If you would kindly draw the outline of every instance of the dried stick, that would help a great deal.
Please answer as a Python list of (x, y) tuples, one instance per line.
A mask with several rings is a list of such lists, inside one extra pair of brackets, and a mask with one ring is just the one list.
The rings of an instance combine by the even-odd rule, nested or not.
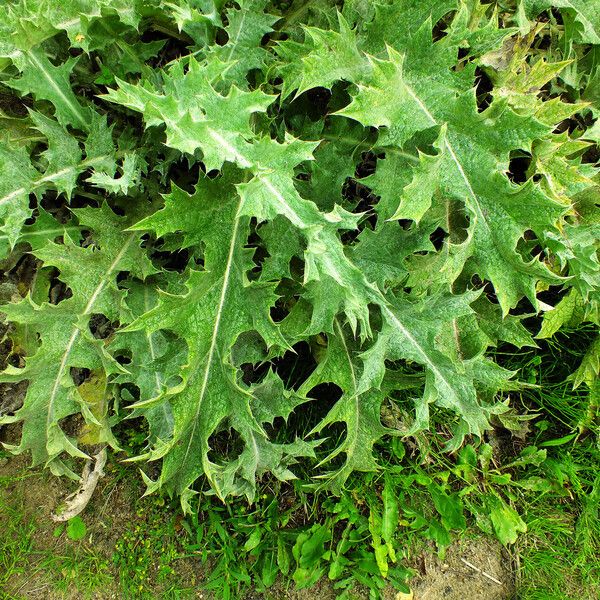
[(490, 580), (499, 585), (503, 585), (502, 582), (477, 567), (465, 559), (461, 557), (461, 559), (460, 559), (465, 565), (479, 573), (483, 576)]
[(95, 462), (93, 470), (91, 468), (91, 460), (86, 461), (82, 474), (80, 488), (74, 493), (69, 495), (65, 500), (65, 508), (59, 512), (52, 514), (52, 519), (56, 522), (63, 522), (72, 518), (82, 512), (90, 501), (99, 479), (104, 475), (103, 471), (107, 458), (107, 453), (105, 447), (93, 457)]

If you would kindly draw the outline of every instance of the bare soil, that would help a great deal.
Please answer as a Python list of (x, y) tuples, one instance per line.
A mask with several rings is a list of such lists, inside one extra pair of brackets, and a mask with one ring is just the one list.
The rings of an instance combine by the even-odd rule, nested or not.
[[(145, 515), (135, 510), (136, 500), (144, 493), (141, 482), (125, 478), (109, 464), (106, 475), (100, 482), (92, 500), (83, 515), (87, 528), (86, 539), (74, 543), (66, 535), (54, 536), (56, 524), (49, 518), (65, 495), (65, 486), (76, 486), (39, 469), (29, 469), (26, 455), (0, 459), (0, 507), (8, 506), (22, 513), (25, 521), (33, 524), (32, 551), (27, 554), (28, 564), (10, 579), (6, 590), (0, 589), (0, 599), (12, 600), (113, 600), (122, 597), (118, 583), (118, 569), (111, 561), (117, 542), (132, 523), (143, 527), (147, 524)], [(458, 542), (448, 549), (444, 560), (438, 559), (433, 548), (424, 548), (411, 562), (418, 575), (411, 581), (412, 596), (403, 596), (390, 588), (383, 592), (384, 600), (507, 600), (515, 596), (510, 558), (498, 542), (479, 537)], [(69, 551), (91, 551), (105, 560), (113, 582), (87, 594), (75, 589), (56, 591), (56, 573), (49, 573), (41, 563), (42, 556), (63, 554)], [(312, 588), (301, 590), (289, 589), (278, 583), (266, 594), (249, 594), (246, 600), (333, 600), (337, 593), (326, 579)], [(181, 588), (192, 590), (187, 597), (208, 600), (220, 600), (218, 595), (201, 591), (206, 568), (199, 559), (185, 558), (176, 562), (176, 576)], [(5, 427), (1, 437), (4, 442), (19, 435), (16, 428)], [(9, 515), (0, 511), (0, 536), (7, 532)], [(368, 599), (368, 594), (357, 592), (356, 600)], [(156, 599), (161, 597), (160, 585), (156, 584)]]
[(452, 545), (447, 552), (444, 560), (439, 559), (434, 553), (422, 553), (420, 559), (422, 572), (411, 582), (415, 600), (505, 600), (513, 598), (515, 592), (513, 575), (511, 567), (511, 558), (499, 542), (485, 538), (478, 537), (471, 539), (463, 539)]

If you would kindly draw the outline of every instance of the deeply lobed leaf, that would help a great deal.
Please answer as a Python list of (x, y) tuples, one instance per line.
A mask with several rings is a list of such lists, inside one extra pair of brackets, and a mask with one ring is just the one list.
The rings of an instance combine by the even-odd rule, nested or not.
[[(313, 469), (316, 485), (340, 491), (352, 472), (377, 470), (374, 449), (387, 436), (411, 436), (432, 428), (448, 450), (457, 450), (466, 437), (483, 439), (494, 417), (509, 410), (505, 393), (520, 385), (492, 354), (495, 345), (536, 346), (523, 318), (545, 312), (539, 339), (584, 319), (597, 324), (599, 289), (597, 171), (589, 157), (595, 137), (596, 101), (598, 25), (589, 2), (527, 1), (514, 13), (475, 2), (398, 0), (346, 4), (339, 13), (332, 3), (294, 3), (288, 11), (267, 0), (110, 3), (100, 0), (57, 3), (23, 0), (2, 8), (0, 54), (3, 81), (14, 94), (1, 121), (7, 125), (0, 149), (0, 216), (7, 273), (35, 259), (37, 272), (20, 289), (22, 301), (3, 305), (17, 361), (0, 375), (2, 382), (29, 381), (23, 408), (0, 417), (3, 422), (24, 422), (21, 443), (13, 449), (68, 475), (91, 444), (118, 445), (113, 428), (123, 418), (147, 421), (147, 446), (138, 460), (161, 461), (160, 475), (148, 487), (179, 494), (185, 506), (203, 476), (214, 494), (254, 496), (257, 479), (267, 473), (288, 481), (299, 461)], [(530, 21), (554, 5), (566, 24), (561, 51), (533, 51), (544, 26)], [(573, 378), (595, 390), (598, 371), (596, 342)], [(517, 174), (517, 159), (528, 162)]]

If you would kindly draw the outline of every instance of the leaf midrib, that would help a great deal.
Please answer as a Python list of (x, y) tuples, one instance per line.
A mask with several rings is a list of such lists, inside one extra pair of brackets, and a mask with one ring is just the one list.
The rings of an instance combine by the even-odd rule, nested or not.
[[(475, 205), (477, 217), (482, 221), (486, 229), (492, 240), (494, 240), (490, 226), (481, 208), (478, 197), (473, 189), (472, 185), (461, 164), (450, 141), (444, 135), (444, 144), (457, 168), (460, 175), (467, 187), (467, 189)], [(424, 103), (410, 85), (405, 81), (406, 90), (421, 109), (427, 118), (431, 121), (433, 125), (439, 125), (438, 121), (435, 119)]]
[[(358, 392), (358, 387), (354, 365), (346, 341), (343, 330), (336, 316), (334, 320), (337, 331), (344, 350), (345, 356), (349, 365), (353, 388), (352, 398), (354, 401), (355, 410), (354, 431), (356, 431), (359, 422), (360, 408), (360, 395)], [(346, 451), (346, 464), (348, 461), (348, 457), (353, 454), (357, 443), (358, 437), (356, 433), (352, 436), (352, 440), (348, 445)], [(335, 454), (330, 454), (327, 458), (328, 459), (334, 458)], [(349, 430), (346, 437), (347, 443), (349, 436)], [(340, 470), (344, 469), (345, 465), (340, 468)]]
[(35, 51), (31, 50), (26, 53), (29, 59), (42, 74), (52, 88), (63, 101), (84, 131), (89, 130), (85, 119), (81, 111), (81, 107), (78, 107), (66, 96), (61, 88), (36, 55)]
[[(75, 324), (73, 332), (68, 342), (59, 365), (59, 369), (54, 382), (48, 402), (47, 425), (47, 431), (51, 426), (55, 400), (66, 365), (73, 347), (80, 333), (80, 330)], [(97, 299), (108, 282), (110, 277), (117, 267), (131, 243), (134, 239), (136, 234), (131, 234), (107, 270), (104, 276), (90, 297), (83, 311), (79, 316), (86, 316), (90, 314)]]
[(52, 183), (55, 179), (73, 172), (82, 171), (91, 166), (111, 158), (108, 154), (91, 158), (87, 158), (75, 165), (69, 166), (49, 174), (45, 174), (39, 178), (30, 182), (29, 187), (21, 187), (0, 198), (0, 206), (23, 194), (28, 194), (35, 191), (40, 187), (47, 183)]
[(193, 443), (196, 430), (199, 422), (200, 410), (203, 405), (204, 399), (210, 376), (213, 359), (217, 344), (218, 336), (226, 300), (227, 291), (229, 284), (237, 242), (237, 238), (240, 221), (242, 200), (240, 198), (234, 219), (234, 222), (231, 234), (231, 240), (225, 267), (222, 278), (222, 286), (214, 322), (213, 330), (208, 351), (200, 390), (192, 425), (192, 429), (189, 435), (188, 443), (184, 454), (181, 463), (185, 464)]

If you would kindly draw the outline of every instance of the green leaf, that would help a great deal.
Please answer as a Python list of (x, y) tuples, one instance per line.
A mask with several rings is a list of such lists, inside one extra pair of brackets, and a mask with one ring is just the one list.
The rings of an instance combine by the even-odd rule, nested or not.
[[(353, 73), (351, 80), (358, 85), (352, 103), (337, 113), (357, 120), (365, 126), (374, 126), (380, 129), (379, 146), (403, 147), (416, 133), (429, 130), (446, 131), (440, 146), (441, 187), (447, 195), (463, 203), (471, 223), (467, 242), (470, 267), (481, 277), (491, 280), (505, 315), (523, 295), (537, 306), (535, 287), (537, 280), (551, 281), (556, 280), (549, 269), (532, 257), (525, 261), (516, 249), (518, 240), (528, 228), (540, 235), (552, 227), (566, 210), (559, 203), (548, 197), (531, 181), (522, 186), (515, 186), (497, 169), (507, 170), (510, 148), (530, 149), (535, 138), (549, 134), (550, 129), (531, 118), (519, 116), (499, 102), (480, 114), (477, 109), (471, 86), (471, 73), (453, 75), (449, 68), (455, 61), (459, 45), (454, 41), (432, 43), (430, 22), (426, 21), (407, 40), (398, 40), (397, 48), (387, 46), (387, 59), (363, 56), (365, 67), (360, 75)], [(328, 86), (331, 77), (329, 63), (320, 57), (326, 43), (322, 41), (320, 51), (307, 50), (320, 62), (319, 78), (311, 82), (314, 88), (318, 85)], [(530, 210), (523, 211), (525, 197)], [(330, 39), (333, 33), (323, 33), (322, 37)], [(421, 217), (421, 210), (415, 216)]]
[(525, 0), (525, 5), (526, 9), (530, 15), (536, 16), (541, 12), (551, 7), (555, 7), (559, 9), (564, 18), (573, 19), (576, 23), (578, 31), (578, 37), (582, 43), (600, 44), (600, 16), (597, 9), (594, 0)]
[(382, 577), (387, 577), (389, 570), (388, 558), (389, 552), (388, 546), (381, 541), (381, 517), (377, 510), (371, 507), (369, 515), (369, 531), (372, 537), (372, 545), (377, 566)]
[(326, 526), (315, 524), (310, 530), (299, 535), (293, 548), (293, 553), (298, 565), (293, 575), (293, 578), (299, 588), (309, 587), (315, 583), (325, 572), (325, 568), (320, 566), (322, 557), (325, 553), (325, 543), (331, 539), (331, 533)]
[(27, 2), (21, 1), (4, 5), (0, 9), (0, 22), (6, 25), (7, 41), (4, 48), (0, 47), (0, 51), (7, 56), (15, 55), (15, 50), (28, 50), (61, 31), (66, 31), (71, 45), (88, 50), (90, 38), (95, 39), (95, 27), (100, 23), (103, 16), (107, 20), (114, 18), (119, 19), (124, 24), (137, 29), (143, 12), (148, 10), (148, 3), (142, 0), (74, 0), (58, 3), (45, 0), (28, 0)]
[(357, 355), (357, 345), (349, 334), (336, 318), (334, 322), (334, 330), (324, 357), (313, 374), (300, 389), (301, 393), (309, 394), (311, 389), (322, 383), (330, 382), (339, 386), (343, 394), (327, 414), (311, 432), (311, 434), (319, 433), (330, 424), (342, 421), (346, 427), (346, 433), (343, 440), (320, 464), (327, 464), (340, 455), (344, 455), (343, 465), (334, 471), (326, 474), (328, 486), (339, 493), (350, 474), (354, 471), (377, 471), (377, 463), (373, 455), (373, 445), (389, 430), (381, 424), (380, 411), (384, 395), (376, 391), (360, 392), (359, 385), (361, 370)]
[(290, 570), (291, 561), (290, 558), (285, 541), (281, 537), (277, 537), (277, 564), (281, 572), (284, 576), (288, 574)]
[(239, 11), (229, 7), (226, 11), (227, 25), (225, 29), (228, 36), (227, 43), (222, 46), (216, 45), (212, 46), (210, 56), (215, 56), (225, 64), (235, 63), (225, 72), (225, 77), (231, 81), (236, 83), (245, 78), (248, 72), (254, 69), (263, 69), (271, 56), (261, 44), (263, 37), (273, 30), (273, 26), (279, 17), (264, 12), (269, 2), (265, 0), (247, 0), (239, 4)]
[(287, 60), (285, 66), (279, 69), (285, 83), (282, 92), (284, 98), (296, 89), (296, 97), (313, 87), (325, 87), (330, 88), (334, 82), (342, 80), (352, 81), (364, 71), (367, 67), (357, 47), (356, 37), (341, 14), (338, 14), (339, 32), (322, 30), (314, 27), (305, 27), (306, 40), (304, 49), (310, 49), (298, 62), (294, 61), (300, 47), (294, 42), (284, 42), (279, 45), (278, 52), (281, 57)]
[(86, 422), (103, 428), (99, 439), (116, 447), (116, 441), (106, 423), (101, 424), (87, 408), (76, 387), (70, 369), (103, 369), (107, 373), (119, 372), (119, 368), (103, 347), (102, 341), (93, 337), (89, 327), (93, 314), (102, 314), (112, 322), (121, 318), (123, 293), (117, 286), (117, 274), (122, 271), (130, 271), (142, 279), (154, 270), (140, 247), (138, 233), (121, 231), (126, 227), (126, 219), (118, 217), (106, 204), (100, 209), (79, 209), (75, 212), (81, 223), (93, 229), (95, 246), (84, 247), (75, 244), (68, 235), (64, 235), (64, 244), (49, 242), (34, 253), (38, 258), (59, 269), (61, 279), (73, 292), (72, 297), (63, 300), (56, 305), (46, 302), (38, 305), (29, 296), (18, 303), (3, 306), (2, 310), (11, 321), (29, 326), (40, 335), (41, 343), (33, 355), (26, 358), (24, 368), (9, 366), (0, 376), (0, 380), (8, 382), (30, 380), (23, 406), (12, 416), (2, 416), (2, 423), (23, 421), (23, 431), (20, 445), (10, 448), (15, 453), (31, 450), (34, 464), (48, 462), (56, 473), (70, 472), (59, 456), (64, 452), (72, 456), (86, 458), (86, 454), (76, 446), (76, 441), (64, 432), (60, 425), (61, 420), (70, 415), (83, 412)]
[(32, 93), (37, 100), (48, 100), (54, 105), (56, 118), (64, 126), (71, 125), (77, 129), (88, 132), (92, 113), (91, 109), (81, 104), (71, 88), (70, 77), (73, 69), (78, 61), (72, 58), (59, 66), (54, 66), (40, 50), (29, 50), (14, 60), (22, 73), (22, 77), (10, 81), (8, 85), (24, 94)]
[[(435, 156), (423, 155), (419, 157), (419, 168), (415, 170), (415, 174), (411, 182), (402, 191), (402, 195), (400, 198), (400, 203), (390, 220), (405, 219), (411, 219), (418, 223), (431, 206), (432, 198), (437, 188), (441, 158), (440, 154)], [(443, 145), (439, 151), (444, 152)]]
[[(109, 346), (110, 353), (116, 357), (125, 356), (131, 359), (126, 367), (127, 371), (119, 374), (112, 380), (116, 383), (126, 384), (132, 383), (138, 387), (140, 398), (148, 400), (158, 400), (146, 408), (133, 409), (128, 416), (132, 419), (142, 416), (148, 421), (150, 433), (149, 440), (153, 445), (172, 437), (173, 431), (173, 418), (172, 407), (164, 395), (185, 363), (187, 356), (187, 349), (184, 342), (168, 332), (158, 331), (153, 333), (144, 331), (119, 332)], [(127, 292), (124, 303), (128, 312), (127, 322), (133, 321), (135, 317), (151, 310), (158, 302), (158, 294), (151, 286), (133, 281), (127, 285)], [(165, 278), (156, 277), (160, 286), (168, 289), (169, 281)]]
[(83, 158), (77, 139), (56, 122), (38, 113), (31, 111), (30, 116), (34, 126), (47, 139), (47, 148), (41, 155), (43, 166), (41, 170), (32, 165), (25, 148), (11, 148), (8, 144), (0, 143), (0, 217), (4, 221), (2, 230), (6, 235), (11, 246), (15, 244), (19, 237), (25, 220), (33, 213), (29, 206), (29, 194), (34, 194), (40, 199), (48, 189), (55, 189), (58, 193), (63, 193), (70, 199), (80, 175), (90, 168), (106, 169), (110, 172), (111, 166), (114, 162), (114, 151), (110, 132), (104, 119), (94, 117), (93, 128), (88, 137), (86, 146), (87, 156)]
[(466, 528), (466, 520), (463, 514), (463, 507), (462, 502), (457, 494), (448, 494), (436, 484), (431, 484), (428, 488), (434, 503), (436, 509), (442, 518), (443, 525), (448, 529), (455, 529), (462, 530)]
[[(311, 445), (300, 443), (282, 445), (271, 442), (251, 409), (254, 393), (237, 382), (235, 369), (231, 362), (232, 347), (239, 335), (246, 331), (256, 331), (268, 346), (285, 347), (286, 343), (270, 318), (269, 309), (275, 304), (274, 284), (248, 281), (245, 273), (251, 268), (252, 252), (244, 249), (249, 233), (249, 219), (241, 213), (242, 202), (231, 182), (233, 172), (216, 180), (200, 180), (193, 197), (176, 188), (168, 198), (165, 208), (137, 224), (136, 229), (152, 229), (162, 236), (167, 230), (182, 231), (190, 242), (202, 241), (205, 246), (204, 271), (190, 271), (184, 295), (162, 293), (158, 305), (137, 319), (126, 331), (144, 330), (148, 335), (163, 329), (172, 330), (188, 344), (188, 359), (180, 374), (183, 381), (165, 392), (173, 409), (173, 436), (153, 448), (148, 456), (164, 458), (160, 479), (151, 487), (163, 486), (182, 494), (203, 472), (208, 478), (221, 498), (231, 494), (246, 494), (250, 500), (254, 494), (256, 475), (273, 470), (282, 480), (294, 477), (287, 467), (295, 456), (314, 454)], [(235, 430), (245, 446), (237, 459), (217, 464), (209, 459), (209, 439), (223, 423)], [(156, 399), (141, 399), (134, 407), (139, 408), (156, 404)]]
[(541, 329), (537, 336), (538, 338), (545, 339), (552, 337), (564, 325), (572, 327), (579, 325), (585, 319), (586, 309), (586, 304), (577, 290), (572, 288), (554, 308), (544, 314)]
[(578, 369), (573, 373), (572, 378), (574, 383), (574, 387), (578, 387), (581, 383), (585, 383), (590, 389), (594, 386), (600, 376), (600, 335), (597, 335), (590, 345), (585, 354)]
[(226, 65), (215, 59), (205, 67), (191, 57), (185, 72), (183, 62), (176, 62), (164, 76), (161, 94), (149, 84), (133, 85), (117, 79), (119, 89), (110, 89), (105, 99), (143, 113), (148, 127), (166, 123), (167, 145), (192, 155), (199, 147), (203, 153), (203, 159), (208, 169), (219, 169), (225, 161), (235, 162), (243, 169), (253, 164), (250, 158), (245, 155), (253, 150), (246, 140), (251, 136), (250, 115), (265, 111), (275, 98), (257, 90), (248, 93), (233, 86), (225, 97), (212, 86)]
[(80, 516), (76, 516), (68, 520), (66, 531), (69, 538), (74, 541), (78, 541), (84, 538), (87, 532), (87, 529), (84, 521)]
[[(375, 343), (361, 355), (364, 365), (359, 384), (359, 391), (381, 386), (385, 373), (384, 361), (406, 359), (423, 366), (426, 374), (424, 395), (416, 404), (415, 421), (408, 434), (413, 434), (429, 426), (429, 404), (436, 403), (440, 406), (455, 411), (461, 421), (455, 428), (455, 438), (448, 443), (448, 448), (457, 448), (468, 431), (480, 437), (489, 426), (489, 415), (506, 411), (506, 406), (481, 404), (477, 397), (476, 384), (484, 385), (491, 373), (487, 364), (475, 358), (468, 361), (461, 361), (458, 356), (452, 357), (451, 346), (445, 347), (435, 341), (441, 338), (442, 332), (452, 328), (452, 321), (471, 312), (469, 305), (477, 296), (472, 294), (460, 296), (441, 295), (412, 302), (405, 298), (390, 298), (389, 304), (381, 309), (385, 320)], [(510, 374), (498, 372), (500, 379), (507, 379)], [(453, 343), (451, 336), (447, 343)]]
[(575, 438), (578, 434), (574, 433), (562, 437), (544, 442), (539, 444), (540, 447), (551, 447), (560, 446), (566, 444)]
[(383, 509), (381, 533), (383, 540), (392, 547), (395, 532), (398, 526), (399, 518), (399, 504), (395, 488), (390, 477), (386, 477), (382, 494), (383, 502)]
[(244, 544), (243, 549), (248, 552), (256, 548), (260, 544), (262, 537), (262, 531), (258, 526), (250, 535)]
[(487, 502), (490, 508), (490, 515), (494, 531), (500, 542), (505, 545), (515, 543), (518, 537), (518, 533), (524, 533), (528, 530), (525, 523), (514, 508), (505, 503), (499, 496), (495, 495), (487, 497)]
[[(533, 0), (496, 4), (448, 0), (269, 2), (262, 0), (113, 0), (17, 0), (0, 5), (0, 68), (5, 89), (0, 116), (0, 244), (8, 360), (0, 381), (28, 387), (22, 407), (2, 407), (1, 423), (23, 422), (23, 434), (11, 451), (31, 451), (33, 462), (74, 478), (86, 445), (118, 446), (115, 429), (146, 420), (138, 461), (161, 461), (156, 482), (143, 473), (149, 492), (162, 487), (189, 511), (197, 492), (254, 498), (258, 477), (292, 480), (301, 461), (306, 487), (342, 493), (353, 471), (378, 471), (377, 445), (387, 444), (398, 461), (410, 452), (410, 436), (425, 454), (434, 423), (450, 452), (482, 439), (493, 423), (524, 436), (528, 417), (517, 414), (505, 393), (523, 387), (504, 366), (507, 345), (537, 351), (530, 332), (541, 321), (540, 339), (550, 339), (558, 330), (598, 322), (600, 291), (598, 169), (593, 163), (598, 100), (597, 20), (591, 0)], [(400, 570), (393, 565), (398, 509), (411, 510), (394, 492), (399, 480), (387, 467), (367, 518), (348, 498), (339, 502), (335, 519), (349, 521), (341, 539), (329, 545), (332, 529), (299, 532), (293, 551), (296, 583), (306, 587), (327, 571), (345, 588), (348, 570), (377, 594), (385, 574), (396, 583)], [(440, 520), (413, 513), (412, 526), (444, 549), (450, 542), (449, 530), (464, 528), (463, 507), (447, 476), (459, 474), (474, 487), (476, 458), (489, 485), (547, 491), (537, 480), (491, 471), (492, 447), (483, 443), (476, 457), (463, 450), (457, 467), (435, 479), (413, 474), (414, 482), (429, 488)], [(571, 381), (587, 388), (578, 430), (590, 428), (597, 411), (598, 351), (595, 337)], [(502, 499), (492, 498), (478, 518), (504, 540), (512, 540), (522, 525)], [(254, 571), (266, 587), (276, 574), (274, 547), (263, 553), (260, 535), (249, 530), (243, 541), (257, 558)], [(548, 464), (543, 451), (524, 451), (511, 466), (525, 469)], [(235, 570), (218, 578), (225, 597), (250, 575)], [(284, 532), (278, 538), (277, 568), (289, 574), (290, 564)], [(370, 534), (372, 549), (359, 546)]]

